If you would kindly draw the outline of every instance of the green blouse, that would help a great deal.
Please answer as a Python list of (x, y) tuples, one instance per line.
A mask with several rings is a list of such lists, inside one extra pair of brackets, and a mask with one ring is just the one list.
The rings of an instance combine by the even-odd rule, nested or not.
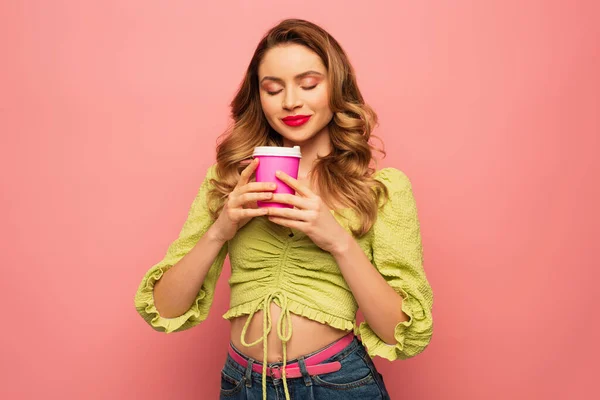
[[(168, 319), (160, 315), (154, 304), (153, 287), (162, 275), (188, 253), (212, 224), (207, 207), (206, 196), (211, 187), (210, 178), (216, 178), (214, 164), (208, 170), (178, 237), (170, 245), (163, 259), (147, 271), (135, 295), (135, 306), (138, 312), (154, 329), (168, 333), (187, 329), (199, 324), (207, 318), (214, 297), (216, 283), (221, 273), (225, 258), (229, 254), (231, 269), (229, 284), (231, 289), (230, 308), (222, 317), (229, 319), (244, 315), (251, 315), (263, 308), (266, 327), (262, 337), (252, 345), (264, 340), (266, 357), (266, 337), (271, 328), (269, 305), (274, 301), (282, 310), (279, 323), (286, 327), (290, 323), (289, 312), (347, 331), (353, 330), (362, 340), (369, 354), (390, 360), (405, 359), (416, 355), (425, 349), (430, 341), (433, 329), (432, 312), (433, 294), (423, 269), (420, 227), (410, 181), (405, 174), (394, 168), (384, 168), (375, 173), (374, 178), (385, 184), (390, 194), (390, 199), (380, 211), (372, 229), (357, 241), (373, 265), (385, 279), (403, 298), (402, 310), (410, 317), (408, 321), (398, 323), (395, 329), (396, 344), (390, 345), (381, 340), (366, 322), (356, 325), (357, 304), (332, 255), (316, 246), (302, 231), (293, 230), (294, 235), (290, 236), (290, 229), (269, 221), (266, 216), (254, 218), (236, 233), (235, 237), (224, 245), (212, 265), (193, 304), (182, 316)], [(333, 214), (339, 223), (349, 231), (351, 223), (359, 220), (351, 209), (342, 209)], [(285, 336), (280, 326), (277, 331), (284, 344), (292, 333), (290, 329)], [(242, 334), (243, 344), (246, 330)]]

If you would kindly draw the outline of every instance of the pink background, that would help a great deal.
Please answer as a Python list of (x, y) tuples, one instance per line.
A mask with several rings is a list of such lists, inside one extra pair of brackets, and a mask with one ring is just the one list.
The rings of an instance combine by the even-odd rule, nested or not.
[(598, 324), (597, 320), (598, 177), (600, 65), (598, 44), (600, 8), (595, 1), (393, 1), (387, 2), (311, 1), (295, 2), (273, 1), (206, 2), (194, 1), (1, 1), (0, 5), (0, 153), (2, 193), (0, 200), (2, 254), (0, 288), (3, 327), (0, 342), (0, 399), (216, 399), (220, 372), (228, 341), (228, 323), (220, 317), (228, 306), (227, 264), (209, 320), (201, 327), (169, 336), (152, 331), (135, 312), (132, 299), (144, 272), (162, 257), (179, 230), (207, 167), (214, 161), (214, 140), (227, 126), (229, 104), (261, 34), (284, 17), (307, 18), (325, 27), (344, 45), (356, 69), (363, 94), (382, 119), (377, 133), (385, 140), (389, 155), (381, 165), (399, 167), (412, 179), (421, 219), (427, 272), (435, 293), (435, 332), (430, 348), (414, 359), (392, 363), (376, 358), (394, 399), (588, 399), (597, 391)]

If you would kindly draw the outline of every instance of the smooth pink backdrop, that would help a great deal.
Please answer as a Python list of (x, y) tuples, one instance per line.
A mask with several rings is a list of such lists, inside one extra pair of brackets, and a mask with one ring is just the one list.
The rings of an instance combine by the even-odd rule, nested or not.
[(228, 106), (261, 35), (282, 18), (308, 18), (330, 31), (343, 45), (356, 68), (362, 92), (381, 117), (380, 134), (390, 155), (380, 165), (400, 168), (412, 179), (422, 225), (426, 269), (435, 294), (435, 333), (429, 349), (414, 359), (392, 363), (376, 358), (394, 399), (589, 399), (597, 392), (598, 322), (598, 177), (600, 65), (598, 44), (600, 7), (593, 1), (396, 1), (367, 3), (347, 1), (101, 1), (4, 1), (0, 3), (0, 157), (2, 193), (0, 199), (2, 255), (0, 289), (2, 315), (0, 394), (1, 399), (216, 399), (228, 337), (228, 323), (220, 317), (228, 307), (227, 263), (209, 320), (198, 328), (169, 336), (152, 331), (135, 312), (132, 299), (144, 272), (162, 257), (169, 243), (176, 237), (207, 167), (214, 161), (214, 140), (228, 126)]

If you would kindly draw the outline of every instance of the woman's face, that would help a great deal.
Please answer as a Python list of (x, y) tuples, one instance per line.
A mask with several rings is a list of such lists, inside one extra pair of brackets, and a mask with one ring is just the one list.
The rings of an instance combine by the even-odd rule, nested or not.
[[(326, 69), (318, 55), (304, 46), (295, 44), (274, 47), (267, 51), (258, 69), (259, 86), (262, 109), (271, 127), (283, 136), (285, 145), (303, 144), (312, 139), (318, 134), (328, 134), (327, 126), (334, 115), (329, 106), (329, 87)], [(307, 118), (297, 118), (303, 115)]]

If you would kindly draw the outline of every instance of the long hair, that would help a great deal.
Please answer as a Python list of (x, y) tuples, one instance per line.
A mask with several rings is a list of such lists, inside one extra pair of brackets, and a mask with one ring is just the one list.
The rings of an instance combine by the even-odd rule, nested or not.
[[(283, 146), (283, 138), (269, 124), (262, 110), (259, 91), (258, 68), (267, 51), (273, 47), (289, 44), (303, 45), (317, 54), (321, 59), (328, 72), (329, 88), (329, 103), (333, 116), (328, 126), (332, 149), (331, 153), (317, 159), (309, 175), (310, 181), (316, 184), (322, 199), (332, 209), (331, 204), (337, 203), (354, 210), (360, 221), (358, 228), (350, 227), (353, 236), (362, 236), (370, 230), (376, 218), (382, 194), (387, 202), (389, 194), (385, 185), (372, 177), (378, 161), (372, 157), (372, 150), (377, 150), (385, 156), (385, 151), (371, 146), (369, 139), (376, 136), (370, 134), (377, 124), (377, 115), (364, 101), (357, 84), (354, 70), (339, 43), (325, 30), (310, 22), (297, 19), (288, 19), (281, 22), (266, 33), (257, 46), (238, 91), (230, 105), (233, 124), (219, 137), (220, 141), (217, 146), (217, 180), (212, 181), (214, 187), (209, 193), (209, 204), (217, 204), (210, 211), (215, 220), (223, 208), (226, 197), (235, 187), (245, 166), (242, 162), (251, 158), (254, 148), (258, 146)], [(370, 166), (374, 159), (375, 168)]]

